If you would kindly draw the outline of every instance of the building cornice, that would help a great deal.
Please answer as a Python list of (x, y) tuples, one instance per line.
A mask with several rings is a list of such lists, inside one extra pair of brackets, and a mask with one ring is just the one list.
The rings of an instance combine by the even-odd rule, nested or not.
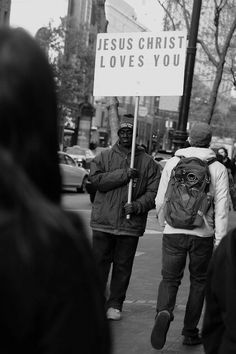
[(141, 28), (140, 29), (140, 30), (145, 31), (149, 31), (149, 29), (145, 27), (145, 26), (140, 23), (139, 23), (131, 17), (127, 16), (124, 12), (121, 11), (116, 7), (111, 4), (106, 4), (106, 7), (110, 7), (111, 8), (124, 17), (132, 23)]

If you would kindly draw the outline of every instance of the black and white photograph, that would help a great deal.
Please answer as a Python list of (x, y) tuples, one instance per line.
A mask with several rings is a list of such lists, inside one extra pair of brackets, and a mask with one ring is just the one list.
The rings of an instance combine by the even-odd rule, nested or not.
[(236, 0), (0, 0), (0, 284), (0, 354), (174, 354), (236, 354), (236, 49)]

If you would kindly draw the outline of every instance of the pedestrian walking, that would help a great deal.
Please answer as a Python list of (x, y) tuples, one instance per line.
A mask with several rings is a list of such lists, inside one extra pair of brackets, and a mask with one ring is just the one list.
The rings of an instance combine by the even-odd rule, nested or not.
[[(112, 270), (110, 283), (109, 294), (105, 304), (108, 319), (117, 320), (121, 319), (121, 313), (130, 279), (135, 254), (140, 236), (144, 234), (147, 219), (148, 211), (156, 206), (154, 202), (160, 178), (160, 172), (159, 168), (150, 155), (145, 152), (143, 148), (137, 145), (135, 149), (134, 168), (130, 168), (131, 153), (133, 130), (133, 115), (124, 115), (121, 119), (120, 126), (118, 132), (118, 140), (111, 149), (107, 149), (103, 151), (91, 162), (90, 179), (97, 190), (94, 202), (92, 207), (91, 222), (91, 227), (93, 231), (93, 248), (95, 256), (101, 276), (104, 292), (104, 294), (110, 269), (112, 264)], [(132, 199), (131, 203), (127, 203), (128, 193), (128, 184), (132, 178)], [(131, 218), (126, 218), (128, 214)]]
[[(177, 150), (174, 156), (166, 164), (162, 173), (161, 179), (156, 198), (156, 207), (159, 221), (164, 227), (162, 246), (162, 279), (159, 285), (155, 321), (151, 336), (152, 346), (156, 349), (160, 349), (164, 346), (170, 323), (175, 318), (173, 313), (176, 301), (177, 292), (183, 276), (187, 257), (189, 255), (190, 289), (185, 312), (184, 323), (182, 331), (184, 345), (197, 345), (203, 343), (199, 334), (198, 324), (201, 316), (203, 304), (207, 269), (214, 245), (217, 246), (222, 238), (227, 233), (229, 202), (228, 179), (226, 168), (216, 160), (216, 155), (209, 147), (212, 135), (210, 126), (202, 121), (194, 124), (189, 133), (189, 139), (190, 147)], [(170, 190), (177, 186), (175, 197), (170, 197)], [(179, 166), (186, 165), (179, 176)], [(195, 167), (188, 171), (188, 164)], [(201, 176), (202, 171), (207, 171), (207, 175)], [(176, 203), (181, 191), (179, 204)], [(194, 210), (196, 200), (198, 209)], [(205, 188), (200, 191), (200, 186)]]
[(230, 158), (229, 158), (228, 154), (228, 150), (224, 147), (220, 147), (217, 151), (217, 155), (221, 156), (222, 158), (223, 159), (219, 162), (222, 162), (227, 169), (229, 169), (233, 177), (234, 177), (236, 170), (236, 168), (234, 164)]
[[(228, 152), (226, 148), (222, 147), (217, 150), (216, 156), (219, 162), (220, 162), (227, 168), (229, 181), (229, 190), (232, 206), (234, 211), (236, 211), (236, 187), (234, 181), (234, 180), (236, 169), (234, 162), (228, 157)], [(230, 208), (231, 210), (231, 206), (230, 204)]]
[(214, 253), (209, 265), (206, 287), (206, 296), (205, 309), (202, 334), (203, 343), (206, 354), (215, 354), (236, 353), (236, 324), (235, 320), (236, 312), (235, 298), (236, 288), (236, 230), (234, 227), (221, 242)]
[(91, 247), (88, 241), (84, 226), (79, 216), (64, 211), (61, 206), (61, 179), (58, 161), (57, 120), (57, 103), (52, 70), (45, 56), (33, 38), (22, 29), (0, 28), (0, 181), (0, 280), (1, 284), (0, 297), (0, 352), (11, 354), (21, 352), (25, 354), (41, 354), (110, 353), (110, 336), (104, 309), (101, 287)]

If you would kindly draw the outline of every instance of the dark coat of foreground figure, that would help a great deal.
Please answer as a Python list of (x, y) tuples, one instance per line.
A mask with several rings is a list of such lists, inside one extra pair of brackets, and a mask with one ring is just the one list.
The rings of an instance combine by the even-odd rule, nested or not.
[(77, 215), (64, 212), (60, 205), (61, 183), (57, 152), (58, 148), (57, 135), (57, 105), (52, 72), (46, 58), (34, 40), (24, 31), (20, 29), (0, 28), (0, 207), (0, 354), (13, 354), (21, 352), (25, 354), (110, 354), (110, 338), (102, 301), (102, 293), (95, 266), (92, 252), (81, 220)]
[(206, 305), (204, 318), (202, 335), (204, 347), (206, 354), (232, 354), (236, 353), (236, 228), (228, 233), (222, 240), (214, 253), (209, 267), (206, 292)]

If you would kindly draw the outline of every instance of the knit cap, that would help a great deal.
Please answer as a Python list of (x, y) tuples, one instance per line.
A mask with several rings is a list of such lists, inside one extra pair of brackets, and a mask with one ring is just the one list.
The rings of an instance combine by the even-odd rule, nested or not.
[(119, 124), (118, 134), (119, 132), (122, 128), (128, 128), (133, 129), (134, 122), (134, 118), (132, 114), (125, 114), (127, 115), (123, 115), (120, 120), (120, 126)]
[(196, 122), (192, 127), (189, 134), (190, 142), (191, 146), (202, 147), (209, 146), (211, 141), (212, 135), (212, 133), (210, 125), (204, 122)]

